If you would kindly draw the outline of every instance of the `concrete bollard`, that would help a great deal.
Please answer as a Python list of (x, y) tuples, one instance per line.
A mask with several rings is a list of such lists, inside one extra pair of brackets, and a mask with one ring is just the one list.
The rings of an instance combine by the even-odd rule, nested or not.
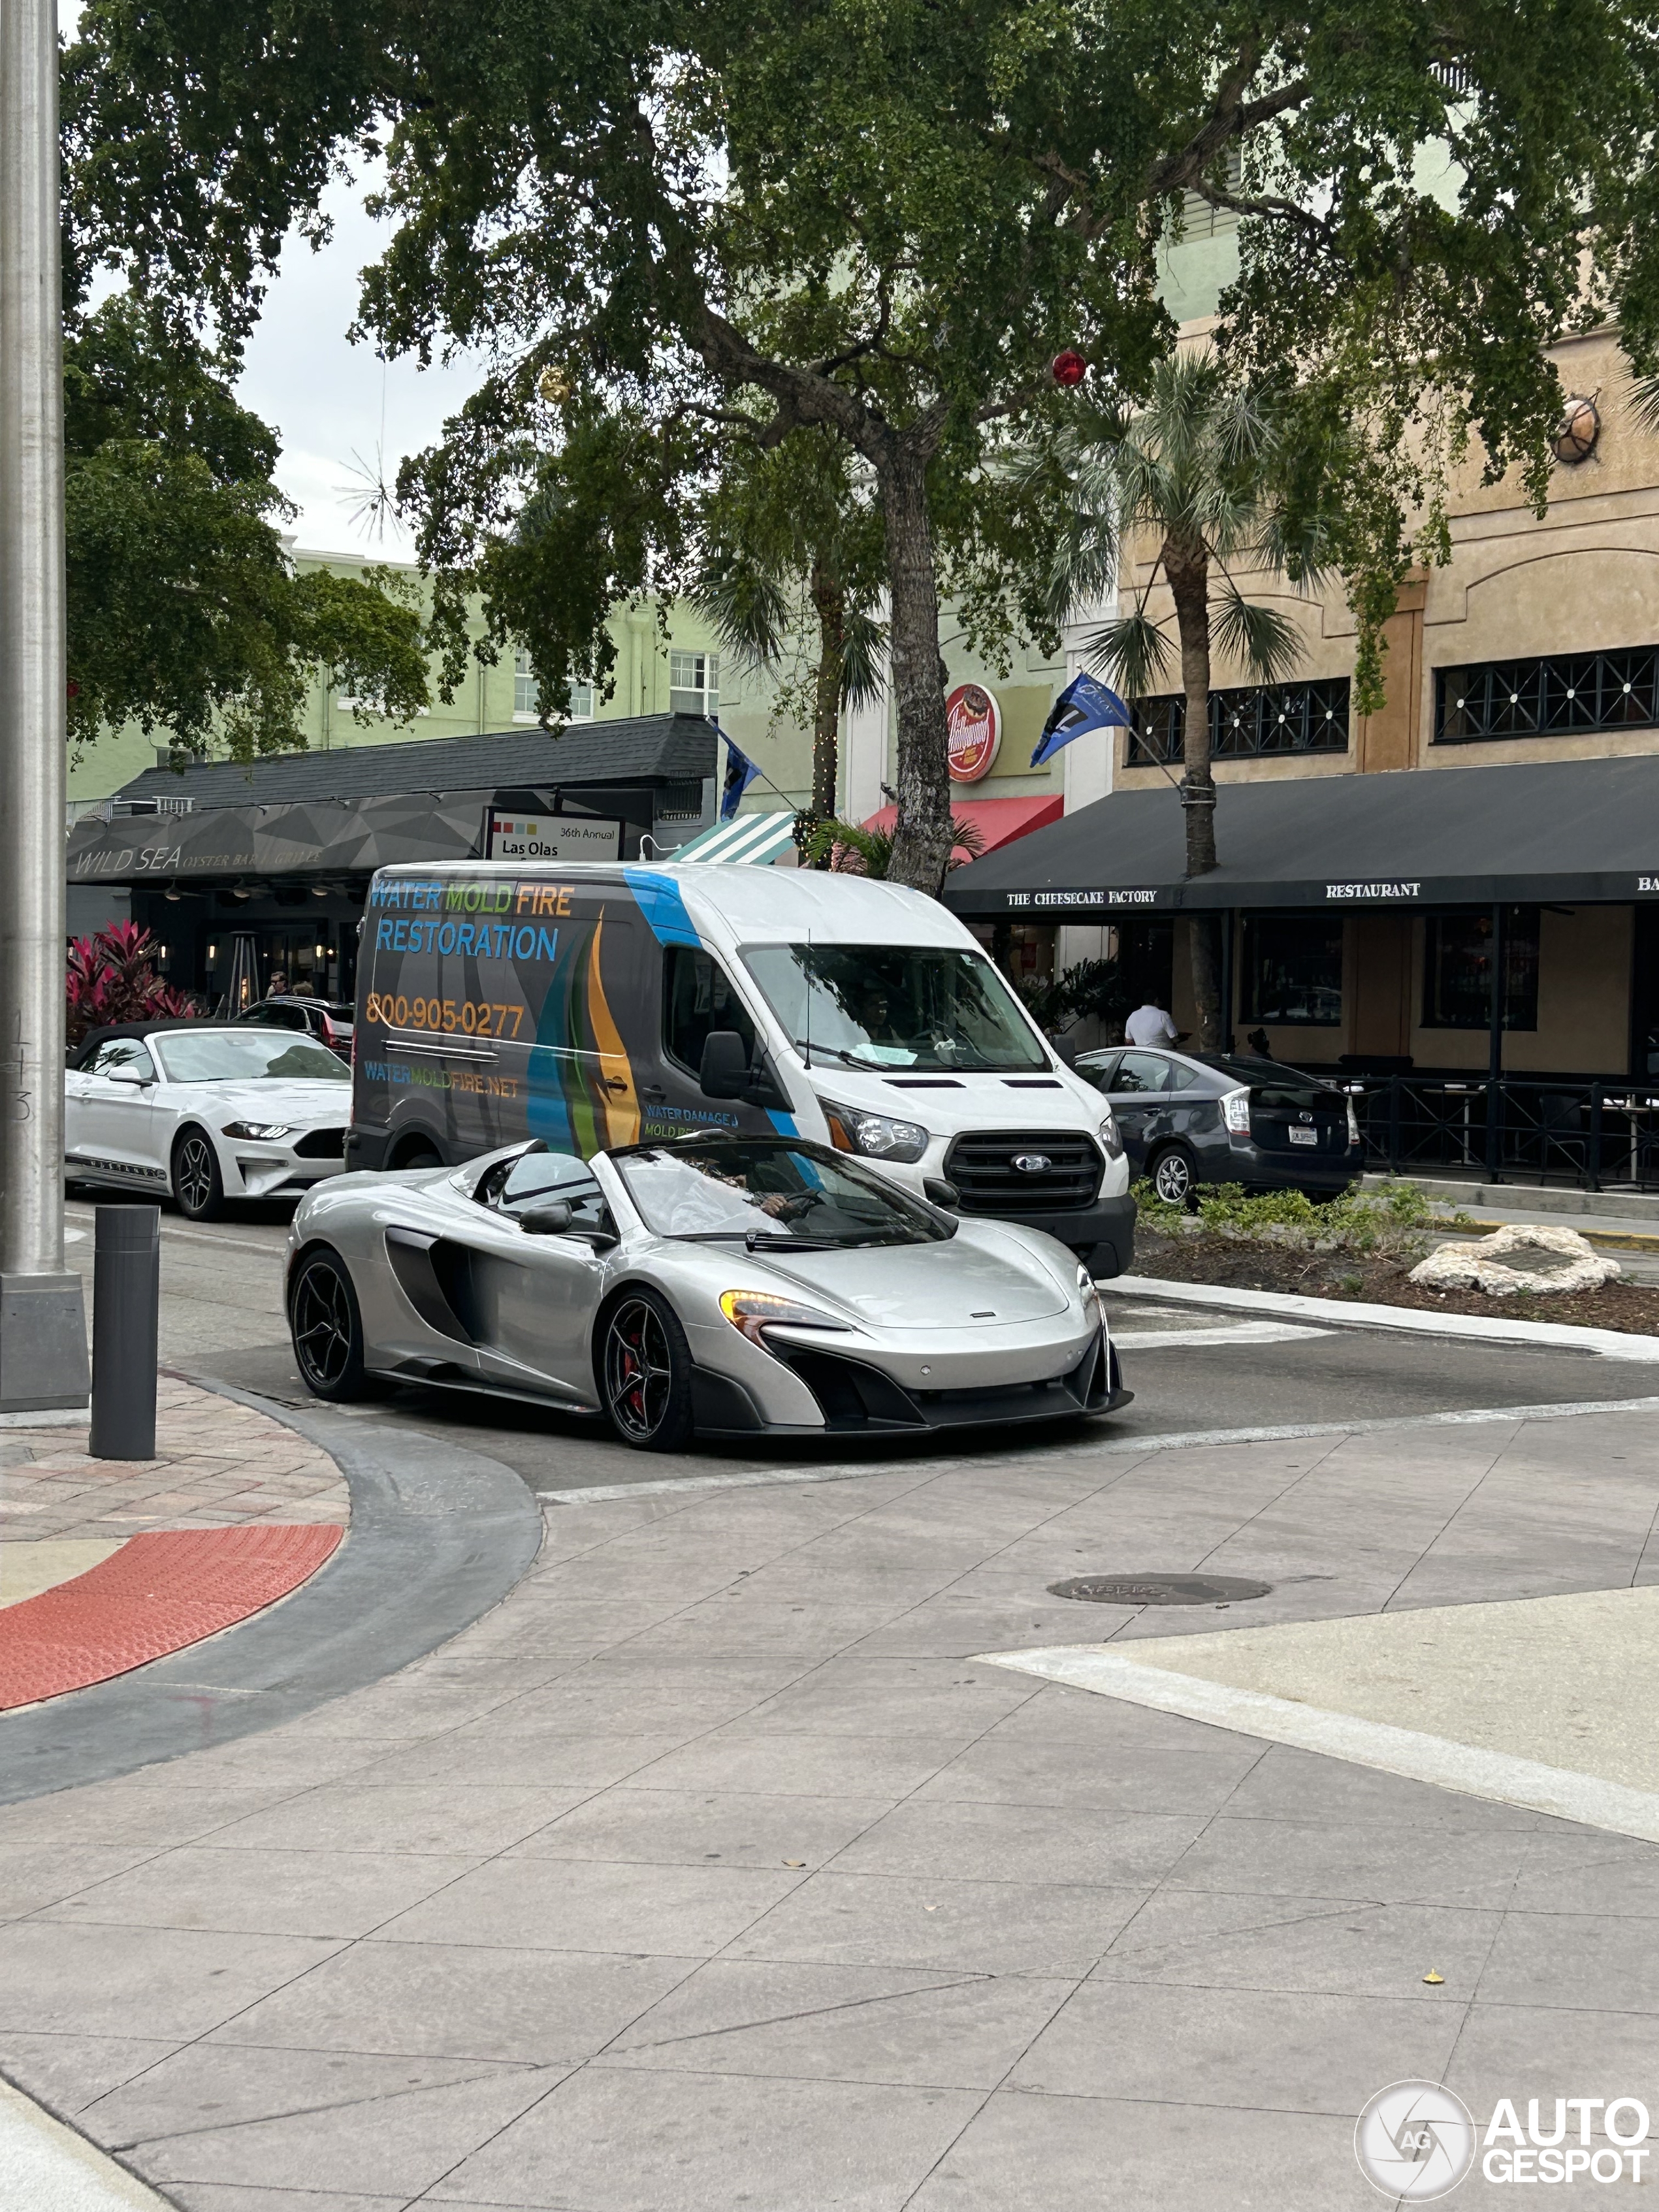
[(89, 1452), (94, 1458), (148, 1460), (155, 1458), (160, 1275), (160, 1210), (158, 1206), (104, 1205), (96, 1206), (91, 1409)]

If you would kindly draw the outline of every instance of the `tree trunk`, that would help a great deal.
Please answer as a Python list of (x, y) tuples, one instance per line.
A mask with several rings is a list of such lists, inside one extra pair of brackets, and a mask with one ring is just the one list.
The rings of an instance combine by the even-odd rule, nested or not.
[(943, 667), (939, 642), (939, 608), (927, 497), (925, 456), (896, 436), (886, 448), (878, 471), (884, 512), (890, 597), (890, 659), (897, 720), (897, 827), (887, 878), (937, 896), (942, 886), (953, 842), (948, 769)]
[[(811, 812), (817, 822), (833, 818), (836, 812), (838, 772), (838, 731), (844, 668), (845, 629), (845, 593), (836, 577), (816, 556), (811, 568), (811, 590), (819, 628), (819, 654), (815, 690), (813, 758)], [(828, 853), (817, 865), (827, 869), (830, 861)]]
[[(1215, 825), (1216, 795), (1211, 761), (1210, 725), (1211, 659), (1207, 552), (1203, 545), (1166, 540), (1162, 556), (1174, 602), (1180, 646), (1184, 707), (1182, 798), (1184, 816), (1187, 878), (1191, 880), (1213, 871), (1218, 864)], [(1222, 1030), (1217, 929), (1213, 916), (1193, 914), (1188, 933), (1194, 999), (1200, 1050), (1219, 1049)]]

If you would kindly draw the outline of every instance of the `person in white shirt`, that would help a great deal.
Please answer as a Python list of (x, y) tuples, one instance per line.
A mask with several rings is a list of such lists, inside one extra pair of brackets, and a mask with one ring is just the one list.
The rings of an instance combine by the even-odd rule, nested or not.
[(1125, 1024), (1125, 1038), (1128, 1044), (1146, 1047), (1176, 1044), (1184, 1033), (1177, 1030), (1169, 1014), (1158, 1003), (1156, 997), (1149, 997), (1147, 1001), (1128, 1016)]

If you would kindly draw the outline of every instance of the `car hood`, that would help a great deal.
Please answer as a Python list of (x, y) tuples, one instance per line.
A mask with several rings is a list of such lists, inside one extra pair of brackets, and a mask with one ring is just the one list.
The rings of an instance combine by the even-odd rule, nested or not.
[(201, 1109), (231, 1119), (271, 1123), (285, 1122), (303, 1127), (349, 1123), (351, 1091), (349, 1085), (312, 1080), (252, 1080), (171, 1085), (173, 1098), (181, 1104), (198, 1100)]
[(1066, 1310), (1068, 1296), (1039, 1259), (1012, 1244), (994, 1251), (959, 1236), (949, 1243), (752, 1255), (768, 1274), (842, 1308), (874, 1326), (890, 1330), (999, 1327), (1048, 1318)]

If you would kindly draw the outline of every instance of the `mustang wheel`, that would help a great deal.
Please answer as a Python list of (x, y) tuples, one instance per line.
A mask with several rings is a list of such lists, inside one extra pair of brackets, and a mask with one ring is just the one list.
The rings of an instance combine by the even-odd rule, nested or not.
[(606, 1409), (620, 1439), (636, 1449), (657, 1450), (683, 1449), (693, 1433), (690, 1395), (691, 1357), (683, 1328), (668, 1304), (655, 1292), (642, 1287), (623, 1294), (607, 1318), (601, 1352), (602, 1385)]
[(1158, 1197), (1166, 1204), (1186, 1206), (1192, 1197), (1196, 1182), (1193, 1160), (1183, 1147), (1175, 1146), (1161, 1154), (1154, 1164), (1152, 1179)]
[(364, 1338), (361, 1315), (347, 1266), (333, 1249), (320, 1246), (302, 1259), (289, 1286), (289, 1311), (293, 1346), (301, 1375), (312, 1393), (327, 1401), (352, 1401), (374, 1394), (364, 1366)]
[(220, 1217), (224, 1208), (223, 1182), (216, 1152), (210, 1139), (199, 1127), (184, 1131), (174, 1143), (172, 1157), (172, 1192), (180, 1211), (191, 1220), (210, 1220)]

